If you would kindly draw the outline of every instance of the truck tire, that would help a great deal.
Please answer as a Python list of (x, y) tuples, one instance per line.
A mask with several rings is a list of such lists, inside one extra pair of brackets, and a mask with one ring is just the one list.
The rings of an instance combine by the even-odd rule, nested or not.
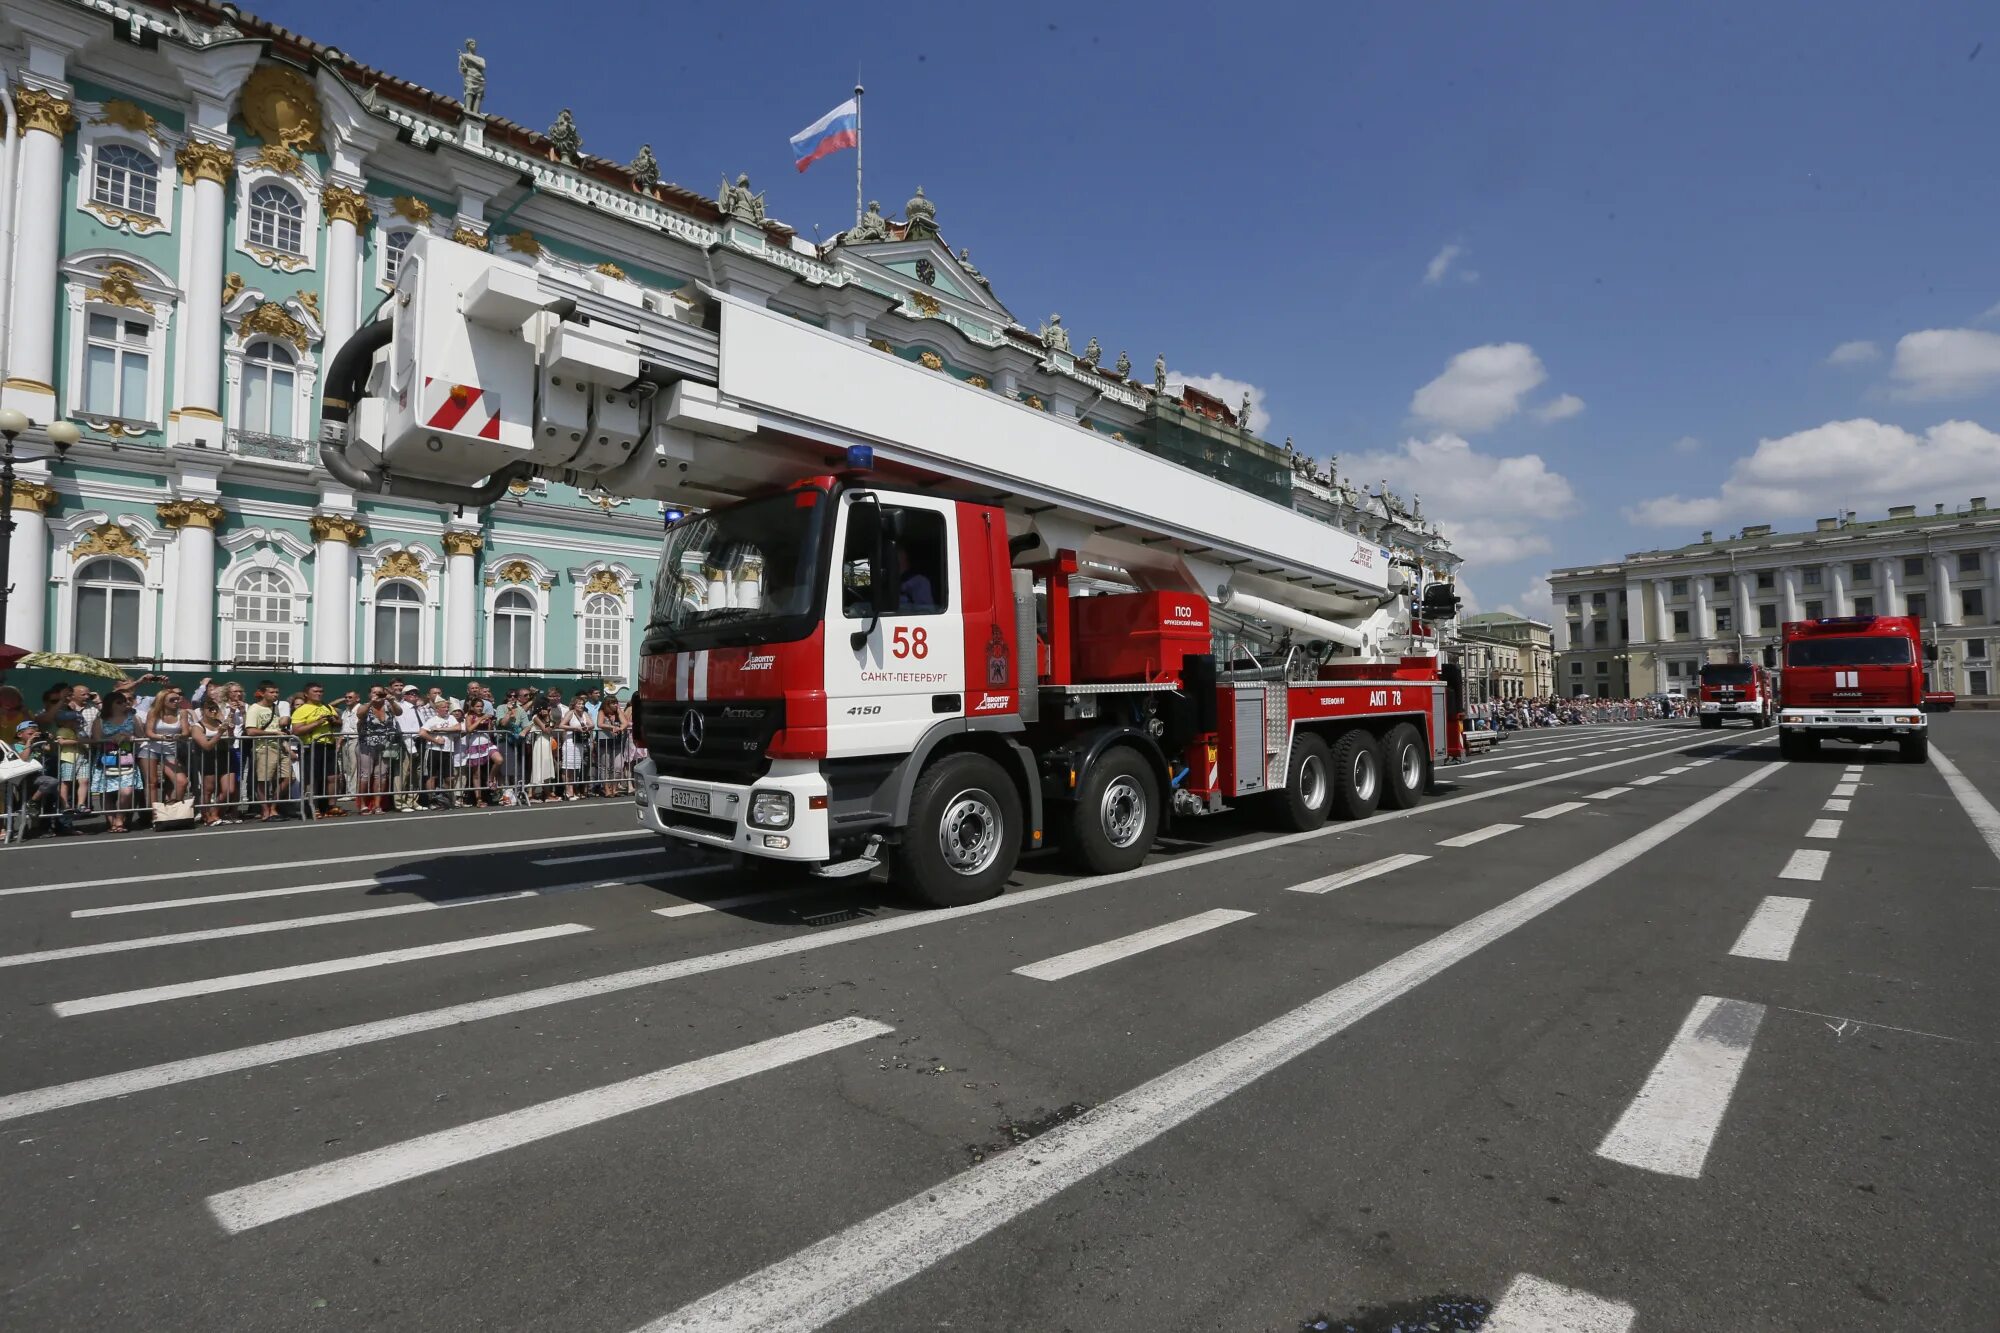
[(1400, 723), (1390, 729), (1382, 739), (1381, 748), (1383, 758), (1384, 782), (1380, 804), (1383, 808), (1398, 810), (1411, 808), (1419, 804), (1428, 785), (1430, 758), (1420, 730), (1412, 724)]
[(1899, 739), (1898, 743), (1899, 755), (1902, 762), (1911, 763), (1926, 763), (1928, 756), (1928, 735), (1917, 735)]
[(1064, 848), (1077, 868), (1089, 874), (1117, 873), (1139, 866), (1151, 849), (1158, 829), (1161, 805), (1158, 780), (1146, 758), (1122, 744), (1105, 752), (1084, 776), (1072, 809)]
[(1805, 761), (1817, 757), (1819, 749), (1818, 737), (1794, 733), (1785, 733), (1781, 731), (1780, 738), (1780, 757), (1789, 761)]
[(1311, 732), (1295, 733), (1283, 789), (1271, 795), (1267, 803), (1273, 825), (1285, 832), (1308, 832), (1323, 826), (1332, 810), (1333, 771), (1328, 749), (1323, 738)]
[(1371, 734), (1355, 726), (1344, 732), (1332, 747), (1332, 811), (1344, 820), (1362, 819), (1375, 812), (1381, 799), (1383, 785), (1381, 752)]
[(922, 904), (933, 907), (955, 907), (989, 899), (1000, 892), (1017, 861), (1022, 837), (1021, 801), (1012, 780), (998, 763), (982, 754), (962, 752), (945, 756), (922, 772), (912, 793), (909, 821), (895, 859), (895, 881)]

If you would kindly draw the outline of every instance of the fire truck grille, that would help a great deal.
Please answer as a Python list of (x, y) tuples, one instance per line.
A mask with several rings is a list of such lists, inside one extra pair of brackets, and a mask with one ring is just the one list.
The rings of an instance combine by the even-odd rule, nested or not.
[(775, 733), (783, 727), (784, 709), (782, 700), (663, 701), (649, 700), (640, 702), (640, 720), (649, 755), (662, 775), (695, 776), (721, 781), (749, 781), (763, 774), (769, 765), (765, 754)]

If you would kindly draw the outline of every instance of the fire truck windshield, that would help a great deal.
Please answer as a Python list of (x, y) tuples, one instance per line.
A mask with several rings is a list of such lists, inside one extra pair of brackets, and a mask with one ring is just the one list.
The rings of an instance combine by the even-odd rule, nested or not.
[(803, 637), (817, 620), (823, 517), (830, 509), (825, 491), (809, 488), (758, 498), (683, 519), (668, 529), (659, 565), (647, 636), (650, 649), (681, 650), (711, 646), (782, 641)]
[(1751, 666), (1744, 664), (1707, 664), (1700, 668), (1700, 682), (1705, 685), (1748, 685), (1754, 680)]
[(1913, 661), (1910, 640), (1897, 636), (1853, 636), (1849, 637), (1814, 637), (1795, 640), (1787, 647), (1786, 665), (1796, 667), (1840, 667), (1870, 665), (1907, 665)]

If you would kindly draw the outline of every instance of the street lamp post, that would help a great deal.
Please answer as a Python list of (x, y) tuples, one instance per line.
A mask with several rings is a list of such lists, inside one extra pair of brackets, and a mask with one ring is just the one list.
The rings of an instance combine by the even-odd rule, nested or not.
[[(0, 449), (0, 634), (4, 634), (11, 591), (11, 544), (16, 525), (13, 516), (15, 445), (17, 437), (31, 429), (33, 422), (17, 408), (0, 409), (0, 437), (4, 437), (4, 449)], [(48, 426), (47, 436), (59, 455), (65, 455), (81, 436), (75, 424), (65, 421), (55, 421)]]

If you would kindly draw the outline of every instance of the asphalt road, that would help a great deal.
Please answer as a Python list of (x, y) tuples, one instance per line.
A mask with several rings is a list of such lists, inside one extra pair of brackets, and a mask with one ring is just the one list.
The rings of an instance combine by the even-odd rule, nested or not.
[(1445, 774), (1447, 790), (1417, 811), (1283, 839), (1235, 816), (1185, 827), (1138, 873), (1087, 880), (1035, 859), (996, 902), (953, 912), (912, 912), (877, 884), (811, 885), (705, 863), (635, 835), (625, 803), (34, 844), (0, 854), (0, 1327), (11, 1329), (403, 1329), (1276, 1330), (1394, 1326), (1563, 1331), (2000, 1329), (2000, 713), (1939, 718), (1932, 766), (1835, 746), (1817, 763), (1779, 763), (1773, 733), (1660, 725), (1539, 732)]

